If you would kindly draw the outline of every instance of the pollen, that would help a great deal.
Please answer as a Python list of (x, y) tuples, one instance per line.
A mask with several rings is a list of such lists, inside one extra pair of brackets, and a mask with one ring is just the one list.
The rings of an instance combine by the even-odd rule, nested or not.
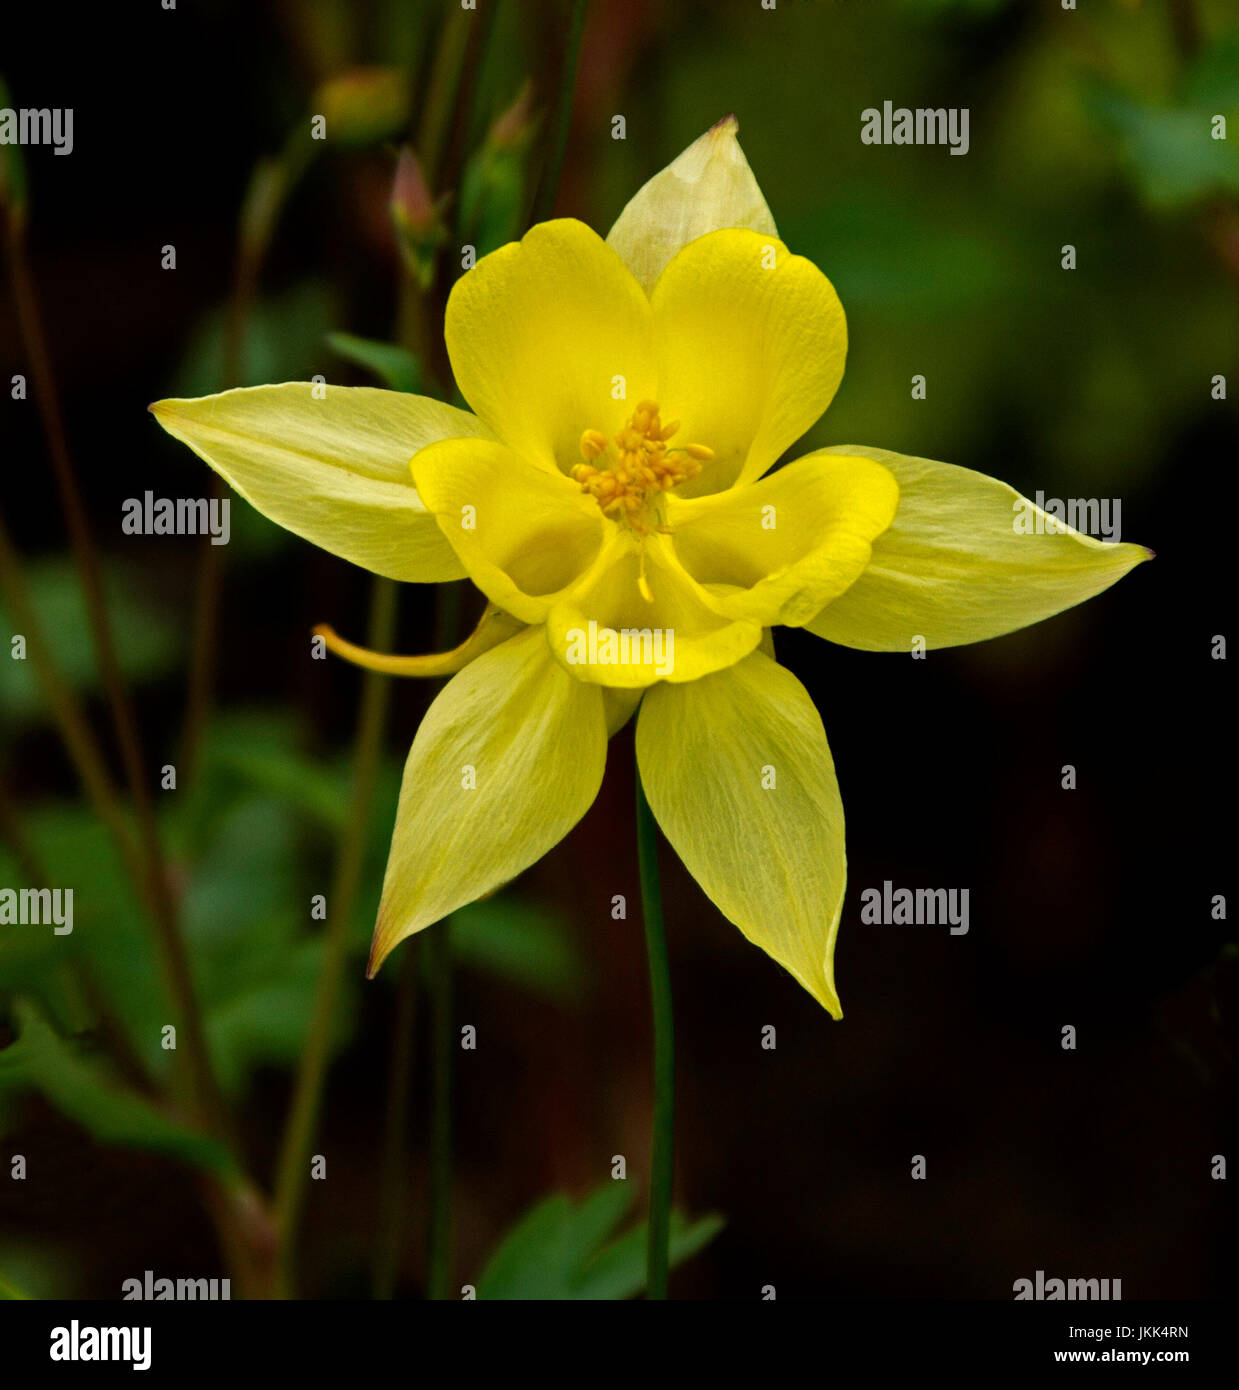
[(701, 443), (670, 448), (669, 442), (679, 430), (679, 420), (663, 424), (657, 402), (642, 400), (622, 430), (610, 439), (597, 429), (587, 429), (580, 438), (580, 450), (584, 462), (573, 467), (571, 477), (580, 484), (582, 491), (595, 497), (604, 514), (643, 533), (658, 523), (653, 504), (657, 496), (696, 476), (715, 453)]

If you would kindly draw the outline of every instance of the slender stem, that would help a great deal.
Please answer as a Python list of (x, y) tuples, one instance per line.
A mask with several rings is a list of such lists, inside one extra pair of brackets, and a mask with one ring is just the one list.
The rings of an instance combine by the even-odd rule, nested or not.
[[(149, 890), (147, 869), (130, 832), (128, 821), (98, 744), (77, 698), (63, 678), (47, 644), (30, 600), (19, 558), (0, 517), (0, 586), (15, 624), (27, 639), (27, 650), (55, 722), (76, 769), (89, 803), (114, 838), (121, 860), (141, 895)], [(263, 1289), (262, 1266), (271, 1241), (268, 1222), (261, 1199), (248, 1180), (237, 1173), (220, 1178), (202, 1177), (204, 1198), (241, 1296), (248, 1297)], [(98, 990), (87, 976), (82, 981), (99, 1012), (114, 1053), (124, 1069), (145, 1089), (146, 1069), (130, 1052), (121, 1027), (110, 1022)], [(39, 872), (32, 881), (47, 881), (46, 873)]]
[(29, 362), (44, 430), (87, 607), (95, 651), (135, 809), (139, 840), (146, 873), (146, 896), (151, 908), (164, 979), (179, 1024), (177, 1058), (183, 1058), (191, 1089), (193, 1109), (207, 1129), (220, 1136), (228, 1135), (228, 1117), (213, 1075), (190, 964), (164, 862), (134, 709), (120, 670), (104, 594), (99, 561), (70, 454), (33, 279), (26, 254), (26, 219), (21, 216), (8, 218), (8, 249), (19, 327)]
[(404, 1174), (414, 1048), (413, 1041), (417, 991), (419, 954), (411, 941), (405, 946), (400, 965), (385, 1111), (386, 1117), (379, 1208), (380, 1215), (379, 1236), (374, 1258), (373, 1287), (375, 1299), (388, 1301), (394, 1297), (405, 1230)]
[[(303, 1052), (281, 1150), (275, 1192), (275, 1219), (280, 1243), (277, 1293), (291, 1296), (298, 1230), (304, 1202), (310, 1151), (317, 1129), (343, 972), (346, 964), (349, 934), (359, 889), (364, 851), (390, 693), (390, 677), (368, 670), (364, 676), (357, 728), (353, 782), (347, 820), (337, 859), (329, 895), (323, 959), (306, 1046)], [(372, 583), (368, 641), (374, 648), (389, 649), (395, 628), (396, 589), (393, 581), (376, 578)]]
[(430, 1203), (427, 1268), (427, 1293), (430, 1300), (447, 1300), (451, 1281), (452, 1134), (451, 1111), (453, 1043), (452, 997), (452, 968), (449, 917), (425, 933), (425, 958), (429, 978), (431, 1023), (431, 1130)]
[(476, 12), (464, 10), (458, 6), (449, 10), (445, 18), (432, 68), (417, 141), (418, 153), (426, 179), (432, 189), (437, 185), (450, 121), (461, 79), (471, 32), (476, 29), (480, 22)]
[(531, 222), (547, 220), (553, 210), (566, 150), (570, 127), (577, 71), (588, 0), (574, 0), (569, 21), (564, 58), (553, 125), (552, 145), (535, 200)]
[(650, 1209), (648, 1234), (647, 1297), (654, 1300), (667, 1299), (671, 1202), (674, 1159), (674, 1048), (672, 995), (659, 880), (657, 827), (644, 792), (638, 771), (636, 777), (637, 840), (642, 901), (652, 997), (654, 1095), (652, 1137)]
[[(225, 322), (222, 372), (224, 389), (243, 386), (246, 368), (244, 353), (246, 331), (261, 272), (282, 208), (310, 158), (310, 144), (299, 131), (291, 135), (281, 156), (260, 159), (255, 166), (238, 215), (234, 268)], [(224, 565), (224, 549), (205, 536), (199, 549), (199, 568), (193, 614), (185, 717), (180, 749), (181, 786), (194, 787), (201, 749), (211, 712)], [(212, 501), (219, 501), (226, 493), (221, 477), (211, 473)]]
[(25, 636), (28, 655), (47, 700), (47, 705), (91, 805), (113, 837), (125, 865), (141, 894), (146, 888), (146, 874), (105, 759), (77, 697), (67, 683), (53, 657), (29, 597), (21, 562), (2, 517), (0, 517), (0, 586), (16, 631)]

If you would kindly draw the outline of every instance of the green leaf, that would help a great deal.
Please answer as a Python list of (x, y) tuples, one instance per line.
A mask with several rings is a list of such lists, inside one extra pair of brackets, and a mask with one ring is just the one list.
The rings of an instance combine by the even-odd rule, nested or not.
[[(313, 1011), (314, 997), (322, 965), (322, 942), (312, 939), (289, 948), (251, 979), (237, 982), (236, 988), (207, 1007), (205, 1025), (215, 1073), (222, 1090), (230, 1095), (240, 1091), (253, 1068), (260, 1063), (289, 1066), (299, 1058), (306, 1042)], [(352, 1026), (356, 989), (348, 993), (336, 1018), (337, 1045), (344, 1040)]]
[(1087, 95), (1093, 113), (1118, 136), (1122, 155), (1134, 179), (1151, 204), (1168, 208), (1201, 201), (1212, 195), (1239, 192), (1239, 151), (1231, 141), (1211, 138), (1212, 113), (1198, 108), (1161, 108), (1132, 99), (1102, 84), (1096, 84)]
[(586, 977), (585, 967), (564, 918), (542, 904), (524, 902), (514, 894), (501, 893), (459, 909), (452, 917), (452, 951), (459, 961), (502, 978), (560, 1003), (579, 998)]
[(421, 374), (419, 362), (415, 355), (403, 347), (342, 332), (331, 332), (326, 335), (326, 340), (332, 349), (347, 360), (371, 372), (390, 389), (417, 394), (421, 389)]
[[(71, 687), (84, 692), (97, 689), (99, 679), (88, 615), (75, 568), (66, 557), (33, 562), (27, 566), (32, 605), (51, 654)], [(104, 589), (122, 673), (130, 683), (139, 684), (173, 670), (183, 649), (183, 624), (148, 596), (140, 596), (129, 582), (128, 572), (113, 564), (104, 570)], [(0, 706), (13, 721), (47, 720), (47, 706), (31, 660), (10, 660), (7, 645), (0, 663)], [(0, 617), (11, 623), (0, 599)], [(115, 521), (119, 529), (119, 509)]]
[(1221, 35), (1203, 50), (1194, 63), (1185, 87), (1185, 101), (1191, 106), (1214, 113), (1226, 112), (1239, 106), (1239, 29), (1233, 29)]
[(346, 781), (337, 768), (328, 768), (294, 751), (252, 745), (247, 747), (220, 747), (213, 756), (214, 766), (244, 784), (247, 788), (265, 793), (324, 829), (337, 832), (343, 829), (347, 816)]
[[(66, 1032), (78, 1029), (60, 1003), (56, 981), (67, 977), (61, 967), (78, 961), (109, 1004), (111, 1013), (124, 1028), (128, 1040), (157, 1076), (168, 1071), (172, 1058), (160, 1046), (160, 1030), (170, 1014), (144, 908), (105, 828), (84, 806), (51, 804), (22, 811), (22, 826), (52, 887), (71, 888), (74, 894), (73, 933), (57, 938), (48, 928), (30, 927), (0, 933), (0, 990), (37, 995), (50, 1015), (62, 1023)], [(8, 883), (19, 881), (17, 865), (0, 852), (0, 870)]]
[[(545, 1198), (515, 1224), (498, 1246), (476, 1284), (479, 1300), (615, 1300), (629, 1298), (645, 1289), (647, 1225), (645, 1221), (607, 1243), (633, 1202), (633, 1189), (625, 1182), (606, 1182), (579, 1203), (562, 1193)], [(680, 1212), (672, 1212), (670, 1262), (676, 1266), (701, 1249), (723, 1228), (723, 1218), (711, 1215), (689, 1224)]]
[[(602, 1300), (621, 1300), (633, 1297), (645, 1289), (648, 1233), (648, 1222), (642, 1222), (604, 1250), (588, 1265), (573, 1297), (579, 1299)], [(726, 1224), (722, 1215), (710, 1214), (690, 1223), (680, 1211), (672, 1211), (670, 1223), (670, 1263), (673, 1268), (690, 1258), (716, 1237)]]
[[(307, 1035), (322, 956), (321, 924), (310, 921), (310, 895), (329, 891), (330, 862), (319, 859), (307, 877), (304, 851), (307, 847), (290, 804), (278, 799), (247, 794), (223, 812), (185, 892), (183, 924), (193, 958), (213, 1064), (222, 1088), (230, 1095), (242, 1089), (256, 1065), (288, 1065), (299, 1056)], [(361, 976), (358, 970), (346, 988), (336, 1023), (341, 1039), (350, 1025)]]
[(335, 316), (333, 293), (317, 280), (298, 285), (278, 295), (261, 298), (253, 305), (246, 319), (240, 383), (224, 383), (228, 309), (223, 304), (207, 312), (198, 324), (170, 382), (167, 394), (178, 397), (191, 397), (217, 392), (229, 384), (259, 385), (267, 382), (306, 379), (323, 369), (318, 347)]
[(516, 238), (526, 198), (524, 158), (521, 150), (484, 147), (470, 159), (463, 174), (460, 201), (460, 220), (463, 242), (474, 245), (479, 258)]
[(102, 1143), (159, 1152), (217, 1172), (226, 1172), (233, 1166), (229, 1153), (217, 1141), (177, 1123), (136, 1093), (125, 1089), (111, 1076), (105, 1061), (81, 1042), (60, 1037), (27, 1001), (15, 1007), (18, 1037), (10, 1046), (0, 1051), (0, 1094), (17, 1095), (32, 1092), (40, 1094), (59, 1112), (80, 1125)]

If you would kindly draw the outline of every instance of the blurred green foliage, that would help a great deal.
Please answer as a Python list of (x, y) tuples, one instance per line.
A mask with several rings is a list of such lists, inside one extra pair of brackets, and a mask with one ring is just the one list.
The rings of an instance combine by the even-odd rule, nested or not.
[[(1213, 228), (1239, 195), (1239, 30), (1232, 0), (1025, 6), (1010, 0), (891, 0), (890, 4), (715, 5), (698, 0), (673, 6), (606, 6), (606, 48), (588, 49), (560, 207), (605, 231), (634, 190), (729, 109), (739, 113), (742, 142), (786, 241), (831, 275), (849, 317), (849, 371), (835, 404), (802, 447), (857, 441), (942, 458), (1000, 475), (1026, 491), (1120, 493), (1137, 486), (1209, 405), (1210, 377), (1234, 367), (1239, 339)], [(352, 756), (347, 746), (321, 756), (284, 706), (221, 710), (211, 723), (194, 792), (159, 802), (214, 1067), (228, 1099), (240, 1104), (265, 1068), (289, 1074), (304, 1046), (323, 954), (308, 895), (329, 890), (334, 853), (348, 814)], [(97, 819), (51, 792), (20, 806), (21, 831), (54, 885), (75, 888), (74, 934), (24, 927), (0, 935), (0, 1133), (13, 1131), (36, 1096), (101, 1143), (141, 1148), (208, 1170), (226, 1165), (224, 1153), (151, 1098), (171, 1072), (160, 1034), (170, 1015), (143, 907)], [(349, 161), (370, 159), (381, 191), (395, 140), (417, 135), (434, 7), (327, 1), (300, 9), (296, 39), (307, 78), (293, 97), (288, 54), (272, 55), (272, 125), (323, 110), (335, 151), (302, 177), (333, 208)], [(547, 44), (566, 7), (499, 5), (470, 109), (451, 113), (465, 130), (454, 185), (433, 188), (453, 223), (440, 290), (457, 275), (456, 247), (471, 244), (480, 256), (519, 234), (543, 151)], [(618, 1231), (635, 1198), (630, 1183), (606, 1183), (582, 1201), (548, 1196), (506, 1235), (477, 1281), (478, 1297), (627, 1298), (643, 1288), (645, 1226)], [(306, 379), (337, 357), (392, 390), (419, 390), (420, 365), (409, 349), (345, 331), (356, 266), (346, 258), (260, 285), (246, 318), (241, 383)], [(517, 885), (456, 914), (451, 940), (459, 963), (558, 1007), (579, 1003), (588, 988), (588, 967), (564, 916)], [(139, 688), (184, 669), (186, 622), (130, 570), (108, 565), (105, 584), (125, 678)], [(380, 769), (333, 1048), (354, 1038), (364, 989), (392, 989), (397, 971), (363, 987), (362, 970), (388, 846), (401, 762), (392, 754)], [(72, 564), (59, 556), (29, 565), (31, 594), (58, 663), (76, 691), (100, 693), (86, 615)], [(968, 106), (971, 151), (862, 146), (860, 113), (888, 99), (905, 106)], [(198, 322), (166, 384), (167, 395), (206, 395), (224, 385), (228, 311), (222, 297)], [(302, 544), (234, 498), (229, 564), (239, 585), (265, 557)], [(46, 720), (31, 664), (3, 656), (0, 673), (4, 733), (16, 743)], [(674, 1218), (673, 1258), (683, 1260), (715, 1237), (722, 1220)], [(166, 450), (170, 478), (202, 478), (202, 466), (184, 450)], [(24, 881), (17, 853), (0, 842), (0, 886)], [(33, 1254), (29, 1280), (5, 1251), (4, 1267), (34, 1288), (52, 1284)], [(912, 374), (928, 375), (928, 402), (911, 399)], [(6, 159), (1, 186), (14, 193), (21, 166)], [(610, 138), (614, 112), (625, 114), (627, 138)], [(1079, 269), (1063, 271), (1060, 252), (1075, 246)], [(1195, 40), (1175, 21), (1191, 14)]]
[[(132, 570), (115, 565), (105, 570), (104, 581), (122, 672), (130, 682), (141, 683), (172, 672), (185, 657), (184, 628), (150, 595)], [(99, 683), (87, 612), (75, 566), (66, 556), (45, 558), (27, 566), (27, 579), (32, 605), (53, 657), (71, 687), (82, 693), (98, 692)], [(0, 664), (0, 707), (10, 728), (49, 718), (47, 707), (31, 660), (10, 660), (7, 649)], [(6, 632), (13, 628), (0, 595), (0, 620)]]
[[(492, 1255), (475, 1285), (478, 1300), (623, 1300), (645, 1290), (648, 1225), (643, 1221), (617, 1236), (615, 1232), (634, 1202), (636, 1189), (627, 1181), (608, 1181), (578, 1202), (561, 1193), (545, 1198), (515, 1224)], [(691, 1257), (716, 1237), (725, 1224), (721, 1216), (709, 1215), (691, 1222), (675, 1209), (671, 1225), (671, 1262), (674, 1266)]]

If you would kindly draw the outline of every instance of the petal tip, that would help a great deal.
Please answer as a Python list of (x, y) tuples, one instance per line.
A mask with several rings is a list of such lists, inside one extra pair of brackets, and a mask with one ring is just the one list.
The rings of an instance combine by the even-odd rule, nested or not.
[(373, 980), (393, 947), (383, 942), (383, 921), (381, 916), (376, 926), (366, 967), (365, 976), (366, 980)]

